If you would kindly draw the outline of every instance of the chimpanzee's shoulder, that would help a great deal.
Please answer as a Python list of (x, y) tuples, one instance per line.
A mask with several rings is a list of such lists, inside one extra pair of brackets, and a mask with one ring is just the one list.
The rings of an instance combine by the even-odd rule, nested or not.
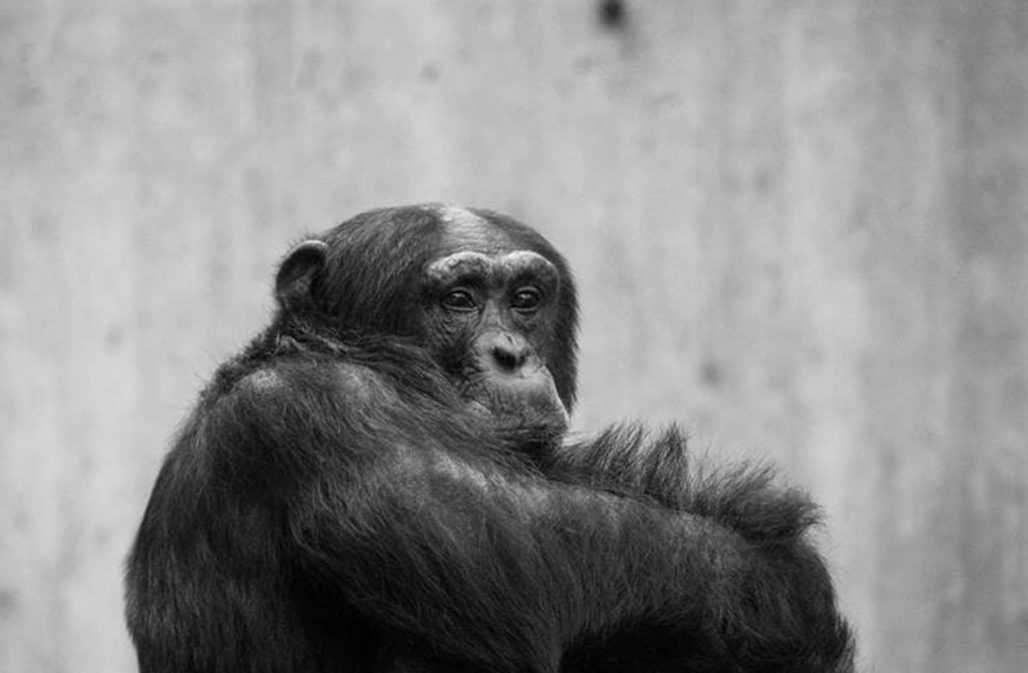
[(455, 392), (448, 379), (425, 349), (408, 339), (383, 335), (345, 334), (299, 325), (276, 323), (256, 336), (239, 354), (220, 365), (201, 396), (201, 407), (223, 409), (240, 405), (270, 412), (278, 408), (297, 408), (305, 402), (328, 401), (331, 405), (342, 404), (354, 411), (368, 405), (403, 406), (409, 404), (411, 396), (452, 403)]
[(287, 355), (268, 360), (237, 378), (229, 387), (222, 390), (224, 396), (262, 397), (293, 396), (320, 394), (358, 399), (365, 398), (370, 391), (379, 391), (388, 385), (381, 373), (369, 364), (344, 358), (321, 355), (309, 355), (303, 356)]

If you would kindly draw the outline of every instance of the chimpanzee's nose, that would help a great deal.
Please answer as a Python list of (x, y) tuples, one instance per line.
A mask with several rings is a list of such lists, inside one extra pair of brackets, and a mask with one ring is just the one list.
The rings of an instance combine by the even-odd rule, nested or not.
[(523, 367), (531, 351), (529, 345), (524, 339), (515, 337), (509, 334), (500, 334), (493, 339), (489, 352), (494, 363), (501, 372), (508, 373), (515, 373)]

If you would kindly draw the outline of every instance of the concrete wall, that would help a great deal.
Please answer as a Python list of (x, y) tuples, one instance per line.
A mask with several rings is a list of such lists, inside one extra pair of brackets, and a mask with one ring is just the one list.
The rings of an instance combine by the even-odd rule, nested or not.
[(0, 0), (0, 672), (121, 672), (136, 668), (121, 618), (120, 567), (169, 436), (216, 363), (242, 344), (268, 316), (272, 267), (292, 239), (374, 205), (439, 199), (505, 210), (538, 226), (566, 252), (578, 273), (584, 303), (582, 429), (628, 415), (659, 423), (678, 418), (714, 455), (768, 455), (825, 505), (830, 521), (824, 538), (848, 611), (858, 628), (865, 670), (916, 673), (1022, 673), (1028, 666), (1028, 6), (1018, 0), (793, 0), (636, 0), (621, 29), (602, 26), (593, 0), (523, 2), (481, 1)]

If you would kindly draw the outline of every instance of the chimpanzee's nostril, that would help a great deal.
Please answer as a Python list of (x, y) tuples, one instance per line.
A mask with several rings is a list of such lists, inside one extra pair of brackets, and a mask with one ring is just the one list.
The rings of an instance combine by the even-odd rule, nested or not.
[(492, 353), (494, 360), (499, 366), (503, 370), (512, 372), (517, 370), (524, 359), (523, 355), (508, 349), (501, 346), (495, 346)]

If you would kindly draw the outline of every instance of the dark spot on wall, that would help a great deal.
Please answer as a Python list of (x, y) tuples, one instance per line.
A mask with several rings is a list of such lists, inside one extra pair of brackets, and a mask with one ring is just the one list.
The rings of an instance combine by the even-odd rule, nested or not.
[(13, 589), (0, 589), (0, 619), (6, 619), (14, 615), (18, 606), (18, 598), (17, 594)]
[(704, 384), (713, 387), (719, 386), (723, 380), (724, 376), (723, 370), (719, 364), (711, 360), (707, 360), (701, 365), (700, 376)]
[(427, 82), (435, 82), (439, 80), (441, 74), (439, 68), (434, 64), (429, 63), (423, 66), (420, 72), (420, 77)]
[(771, 190), (773, 183), (773, 177), (770, 171), (766, 168), (757, 170), (754, 176), (754, 185), (756, 190), (761, 193), (766, 193)]
[(25, 83), (15, 89), (15, 106), (27, 112), (29, 108), (35, 108), (44, 102), (44, 96), (41, 88), (36, 83)]
[(623, 0), (603, 0), (599, 3), (598, 12), (601, 23), (608, 28), (613, 29), (618, 29), (623, 27), (627, 19), (627, 9)]
[(121, 327), (116, 326), (108, 329), (105, 336), (105, 345), (110, 350), (115, 350), (124, 342), (125, 330)]

